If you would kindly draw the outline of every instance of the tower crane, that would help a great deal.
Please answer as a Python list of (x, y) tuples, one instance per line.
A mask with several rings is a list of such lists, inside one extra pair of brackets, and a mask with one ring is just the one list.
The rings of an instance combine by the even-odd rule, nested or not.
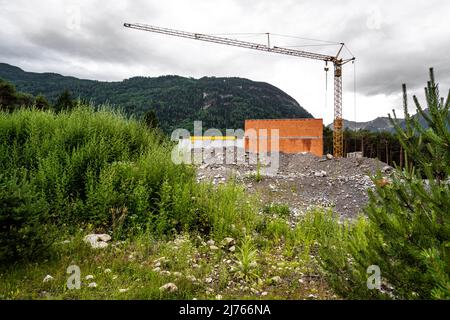
[(340, 47), (336, 55), (334, 56), (294, 49), (274, 46), (270, 46), (269, 40), (267, 45), (205, 34), (189, 32), (159, 27), (143, 24), (138, 24), (124, 23), (124, 27), (145, 31), (180, 37), (208, 42), (245, 48), (298, 57), (325, 61), (328, 65), (328, 62), (333, 63), (334, 69), (334, 118), (333, 125), (334, 129), (333, 134), (333, 153), (335, 157), (343, 157), (343, 130), (342, 107), (342, 66), (347, 63), (355, 60), (355, 57), (344, 59), (340, 57), (341, 52), (345, 45), (344, 43), (340, 43)]

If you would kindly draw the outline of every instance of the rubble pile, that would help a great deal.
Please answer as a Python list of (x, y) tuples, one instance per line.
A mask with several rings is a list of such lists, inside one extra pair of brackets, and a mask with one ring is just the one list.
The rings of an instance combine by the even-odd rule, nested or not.
[[(245, 154), (245, 162), (242, 158), (230, 164), (211, 163), (209, 160), (198, 167), (197, 176), (198, 181), (209, 181), (215, 184), (222, 184), (232, 178), (244, 185), (249, 192), (258, 192), (261, 196), (262, 201), (266, 203), (284, 203), (289, 205), (291, 209), (296, 215), (315, 206), (330, 208), (342, 217), (351, 218), (360, 213), (368, 200), (367, 189), (375, 187), (371, 177), (379, 171), (386, 177), (392, 173), (393, 168), (376, 159), (366, 158), (334, 158), (331, 154), (320, 158), (310, 153), (290, 154), (280, 153), (278, 168), (274, 171), (270, 161), (270, 157), (260, 160), (259, 165), (249, 164), (248, 159), (254, 155)], [(254, 178), (258, 175), (262, 177), (261, 182)]]

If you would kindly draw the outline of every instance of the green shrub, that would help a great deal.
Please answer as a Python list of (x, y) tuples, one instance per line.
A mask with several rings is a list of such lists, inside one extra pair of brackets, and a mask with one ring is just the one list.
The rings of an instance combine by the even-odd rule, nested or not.
[(278, 217), (283, 218), (285, 219), (289, 217), (291, 213), (290, 210), (289, 206), (285, 204), (273, 203), (271, 203), (263, 207), (263, 213), (270, 215), (274, 215)]
[(24, 181), (19, 181), (16, 179), (7, 179), (3, 176), (0, 176), (0, 263), (10, 263), (23, 260), (32, 260), (44, 257), (49, 254), (51, 245), (53, 241), (53, 230), (49, 220), (47, 203), (31, 185)]
[(172, 143), (155, 131), (149, 130), (143, 123), (125, 118), (122, 114), (101, 108), (97, 111), (88, 106), (79, 106), (72, 110), (62, 111), (58, 113), (23, 108), (11, 113), (0, 113), (0, 170), (12, 181), (21, 175), (30, 189), (31, 204), (40, 199), (46, 203), (48, 212), (55, 224), (76, 228), (87, 225), (95, 231), (110, 232), (114, 237), (123, 238), (129, 233), (148, 231), (159, 238), (179, 232), (190, 231), (209, 234), (218, 239), (228, 236), (244, 235), (246, 229), (251, 229), (257, 216), (254, 204), (246, 195), (243, 188), (233, 184), (217, 187), (210, 184), (196, 184), (195, 170), (191, 166), (174, 164), (171, 159)]

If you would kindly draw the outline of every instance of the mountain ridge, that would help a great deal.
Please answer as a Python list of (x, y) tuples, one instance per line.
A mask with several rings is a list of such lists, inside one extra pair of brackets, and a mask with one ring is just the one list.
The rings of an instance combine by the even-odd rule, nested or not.
[(204, 122), (204, 127), (223, 129), (243, 128), (244, 120), (254, 118), (266, 119), (273, 118), (310, 118), (314, 117), (293, 98), (280, 89), (268, 83), (253, 81), (248, 79), (235, 77), (203, 77), (198, 79), (172, 75), (153, 77), (138, 76), (118, 81), (104, 81), (84, 79), (47, 72), (43, 73), (28, 72), (16, 66), (0, 63), (0, 77), (14, 84), (18, 90), (35, 95), (42, 94), (52, 102), (56, 101), (59, 94), (66, 89), (71, 91), (75, 97), (92, 101), (96, 104), (108, 103), (116, 107), (121, 107), (127, 113), (136, 117), (141, 117), (147, 110), (154, 110), (159, 118), (162, 129), (167, 132), (179, 127), (192, 129), (194, 120), (200, 120)]

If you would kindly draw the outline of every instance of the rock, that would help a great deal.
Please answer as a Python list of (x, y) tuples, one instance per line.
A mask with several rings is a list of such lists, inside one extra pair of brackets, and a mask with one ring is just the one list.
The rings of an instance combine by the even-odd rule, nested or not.
[(111, 273), (112, 272), (111, 269), (108, 268), (104, 270), (104, 273)]
[(106, 248), (108, 245), (107, 241), (111, 240), (111, 236), (107, 234), (89, 234), (84, 237), (84, 242), (90, 244), (92, 248), (97, 249), (102, 248)]
[(159, 267), (155, 267), (155, 268), (151, 270), (154, 272), (160, 272), (161, 270), (161, 268)]
[(119, 289), (119, 292), (122, 293), (126, 292), (130, 289), (128, 288), (122, 288), (124, 289)]
[(315, 171), (314, 174), (315, 177), (325, 177), (327, 176), (327, 172), (322, 170), (320, 171)]
[(234, 245), (233, 246), (229, 248), (230, 253), (231, 252), (235, 252), (236, 249)]
[(261, 295), (262, 296), (267, 296), (268, 294), (268, 292), (264, 291), (266, 292), (262, 292)]
[(334, 158), (333, 155), (329, 154), (327, 154), (326, 157), (328, 160), (332, 160)]
[(196, 277), (192, 275), (188, 275), (187, 277), (186, 275), (186, 279), (192, 282), (197, 282), (197, 278)]
[(178, 291), (178, 287), (173, 283), (167, 283), (165, 284), (158, 289), (163, 292), (168, 292), (172, 293)]
[(232, 237), (227, 237), (225, 238), (224, 239), (224, 244), (227, 246), (233, 246), (235, 243), (235, 239), (231, 238)]
[(164, 270), (160, 272), (161, 275), (166, 276), (170, 276), (171, 274), (171, 272), (166, 270)]
[(382, 169), (383, 172), (387, 174), (389, 174), (393, 171), (393, 167), (392, 167), (388, 165), (386, 167), (385, 165)]
[(92, 275), (88, 275), (84, 278), (87, 280), (91, 280), (94, 279), (94, 276)]
[(211, 277), (207, 277), (205, 280), (205, 283), (209, 283), (208, 284), (213, 282), (213, 279)]
[(44, 283), (49, 282), (55, 280), (53, 279), (55, 278), (50, 275), (46, 275), (43, 280)]
[(91, 288), (96, 288), (97, 286), (98, 285), (94, 282), (92, 282), (88, 284), (88, 287)]
[(282, 280), (280, 276), (275, 276), (270, 279), (272, 281), (270, 282), (277, 283), (281, 282), (281, 280)]
[(209, 249), (214, 251), (219, 249), (217, 246), (213, 245), (212, 245), (208, 248), (211, 248)]
[(210, 246), (211, 246), (215, 245), (215, 241), (211, 239), (212, 240), (208, 240), (206, 244)]

